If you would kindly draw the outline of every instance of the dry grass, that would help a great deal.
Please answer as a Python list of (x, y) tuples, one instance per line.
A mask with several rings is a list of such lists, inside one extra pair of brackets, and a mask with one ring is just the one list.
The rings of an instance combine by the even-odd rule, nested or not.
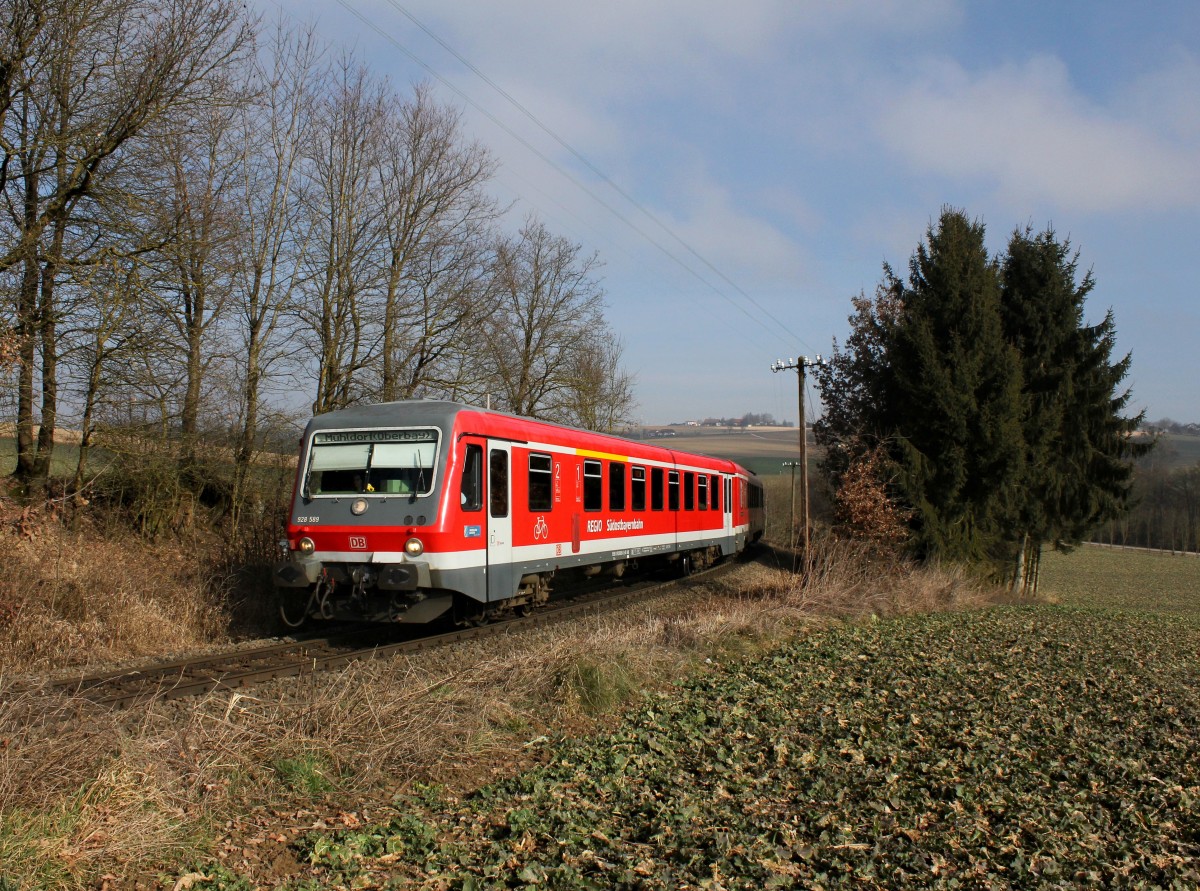
[[(643, 690), (665, 688), (688, 672), (762, 648), (811, 624), (844, 617), (975, 606), (987, 593), (954, 574), (892, 566), (881, 574), (851, 548), (829, 546), (803, 581), (770, 554), (713, 581), (693, 580), (667, 599), (612, 614), (390, 661), (355, 665), (343, 672), (288, 681), (191, 703), (158, 702), (135, 715), (113, 716), (76, 701), (13, 695), (0, 704), (0, 876), (21, 881), (21, 887), (83, 887), (105, 873), (126, 877), (160, 863), (182, 868), (188, 850), (211, 853), (227, 823), (275, 819), (299, 809), (356, 810), (371, 802), (383, 807), (399, 791), (431, 782), (465, 790), (512, 771), (538, 757), (540, 738), (587, 733)], [(259, 823), (246, 832), (266, 832)]]
[(104, 534), (92, 529), (71, 531), (50, 513), (19, 508), (0, 498), (0, 550), (5, 556), (4, 572), (0, 575), (0, 677), (22, 672), (39, 671), (125, 660), (208, 644), (223, 638), (227, 624), (221, 592), (214, 590), (196, 556), (199, 546), (187, 548), (177, 542), (152, 543), (128, 534)]

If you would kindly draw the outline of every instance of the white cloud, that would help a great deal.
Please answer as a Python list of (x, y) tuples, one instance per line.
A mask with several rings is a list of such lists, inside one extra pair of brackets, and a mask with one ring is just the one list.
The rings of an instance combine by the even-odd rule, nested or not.
[(885, 144), (924, 172), (959, 178), (986, 177), (994, 182), (998, 200), (1021, 209), (1047, 203), (1056, 209), (1086, 212), (1188, 206), (1200, 198), (1200, 151), (1195, 141), (1155, 126), (1153, 120), (1098, 107), (1072, 88), (1065, 66), (1057, 59), (1043, 56), (1021, 65), (1010, 65), (973, 77), (953, 62), (930, 65), (920, 83), (891, 96), (879, 119), (879, 132)]
[(693, 167), (681, 172), (674, 190), (681, 208), (678, 218), (665, 222), (698, 253), (742, 280), (767, 277), (776, 281), (797, 279), (804, 275), (806, 259), (796, 242), (761, 216), (739, 205), (739, 201), (726, 185), (716, 181), (703, 170)]
[[(956, 0), (922, 0), (907, 4), (879, 4), (870, 0), (748, 0), (735, 6), (724, 0), (612, 0), (602, 4), (539, 0), (511, 0), (507, 3), (431, 0), (406, 0), (404, 7), (475, 64), (507, 87), (519, 82), (550, 84), (570, 95), (616, 99), (650, 92), (664, 95), (693, 90), (698, 80), (720, 85), (731, 62), (737, 67), (797, 63), (814, 54), (824, 56), (835, 46), (861, 45), (877, 38), (947, 29), (962, 18)], [(411, 33), (417, 44), (428, 44), (388, 0), (375, 0), (367, 5), (374, 20)]]
[(1200, 143), (1200, 58), (1177, 50), (1167, 54), (1160, 67), (1135, 78), (1118, 96), (1116, 106), (1123, 115), (1138, 118), (1181, 141), (1189, 142), (1194, 146)]

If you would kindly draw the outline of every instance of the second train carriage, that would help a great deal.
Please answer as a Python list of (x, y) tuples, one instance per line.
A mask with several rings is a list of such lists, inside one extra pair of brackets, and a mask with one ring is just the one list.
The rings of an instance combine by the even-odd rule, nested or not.
[(460, 621), (478, 620), (502, 609), (524, 610), (548, 599), (550, 578), (565, 571), (622, 573), (629, 564), (650, 559), (680, 561), (683, 568), (704, 565), (742, 550), (763, 534), (762, 487), (754, 475), (733, 462), (448, 402), (408, 401), (351, 408), (313, 417), (302, 439), (287, 539), (287, 558), (276, 568), (275, 583), (291, 594), (290, 622), (309, 617), (426, 623), (452, 610)]

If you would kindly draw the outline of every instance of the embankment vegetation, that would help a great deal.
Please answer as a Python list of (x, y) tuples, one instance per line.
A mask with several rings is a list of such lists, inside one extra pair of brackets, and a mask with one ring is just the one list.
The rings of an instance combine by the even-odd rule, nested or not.
[(832, 550), (816, 572), (803, 581), (769, 551), (722, 580), (693, 582), (668, 600), (601, 619), (522, 634), (390, 662), (355, 666), (343, 673), (210, 696), (199, 703), (156, 702), (134, 714), (111, 715), (77, 700), (21, 691), (20, 679), (7, 672), (0, 714), (0, 863), (0, 875), (22, 887), (84, 887), (108, 873), (126, 880), (156, 876), (167, 885), (192, 869), (213, 879), (233, 869), (255, 884), (269, 884), (273, 873), (303, 876), (307, 854), (295, 845), (301, 830), (391, 811), (397, 796), (435, 784), (464, 793), (545, 758), (551, 742), (586, 735), (610, 722), (654, 691), (667, 694), (676, 682), (770, 650), (796, 633), (845, 616), (884, 615), (976, 605), (984, 595), (964, 578), (931, 571), (899, 571), (881, 579), (850, 551)]
[[(792, 572), (794, 554), (768, 549), (721, 580), (695, 582), (666, 600), (611, 616), (317, 677), (113, 715), (78, 701), (25, 691), (8, 661), (0, 713), (0, 872), (11, 888), (64, 888), (145, 886), (211, 888), (371, 886), (488, 887), (754, 887), (817, 884), (873, 887), (1067, 884), (1189, 887), (1200, 868), (1200, 667), (1199, 565), (1193, 559), (1087, 549), (1046, 560), (1042, 589), (1060, 605), (993, 606), (1000, 594), (963, 574), (882, 559), (878, 546), (829, 541), (807, 577)], [(154, 545), (139, 537), (91, 535), (86, 555), (57, 518), (11, 510), (0, 536), (39, 588), (94, 614), (91, 622), (33, 621), (48, 636), (15, 665), (45, 670), (61, 646), (115, 658), (229, 640), (227, 602), (189, 572), (208, 559), (181, 539)], [(164, 561), (166, 585), (146, 588), (132, 567), (147, 557)], [(86, 595), (93, 585), (119, 592), (108, 608)]]

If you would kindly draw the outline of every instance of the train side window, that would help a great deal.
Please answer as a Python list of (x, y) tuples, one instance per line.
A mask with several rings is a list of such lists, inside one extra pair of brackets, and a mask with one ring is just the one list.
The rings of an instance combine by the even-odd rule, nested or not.
[(695, 509), (695, 474), (692, 472), (684, 472), (684, 510), (691, 511)]
[(708, 510), (708, 483), (709, 477), (705, 474), (698, 475), (698, 508), (701, 510)]
[(626, 473), (626, 464), (619, 462), (610, 462), (609, 467), (609, 511), (620, 512), (626, 510), (626, 487), (625, 483)]
[(584, 511), (600, 511), (602, 507), (602, 469), (601, 462), (597, 460), (585, 460), (583, 469), (584, 485)]
[(679, 487), (680, 489), (679, 473), (676, 471), (670, 471), (668, 475), (668, 506), (670, 511), (678, 511), (680, 507)]
[(732, 478), (725, 478), (725, 511), (728, 515), (732, 513), (732, 487), (733, 483)]
[(720, 503), (721, 477), (714, 475), (710, 481), (710, 495), (711, 499), (710, 506), (711, 510), (716, 511), (720, 511)]
[(462, 510), (467, 511), (479, 511), (482, 507), (482, 446), (473, 444), (467, 444), (465, 454), (461, 482), (461, 494), (460, 499)]
[(631, 470), (631, 495), (632, 509), (635, 511), (644, 511), (646, 508), (646, 472), (644, 467), (634, 466)]
[(533, 453), (529, 455), (528, 471), (529, 509), (533, 511), (549, 511), (552, 507), (553, 480), (552, 475), (552, 460), (551, 455)]
[(489, 469), (489, 492), (490, 516), (497, 518), (507, 517), (509, 508), (508, 499), (508, 454), (501, 450), (492, 450), (490, 454)]
[(659, 511), (664, 510), (664, 472), (662, 468), (652, 468), (651, 473), (651, 504), (652, 510)]

